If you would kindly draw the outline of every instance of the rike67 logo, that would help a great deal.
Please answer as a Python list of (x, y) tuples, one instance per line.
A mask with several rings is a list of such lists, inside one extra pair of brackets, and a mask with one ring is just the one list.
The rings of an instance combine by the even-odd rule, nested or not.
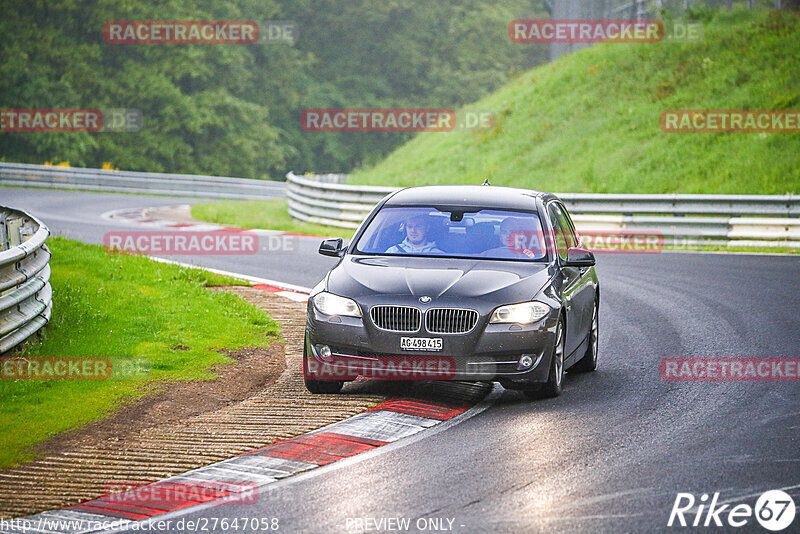
[(754, 507), (743, 503), (735, 503), (734, 499), (720, 501), (718, 492), (714, 493), (710, 500), (708, 494), (703, 494), (698, 500), (692, 493), (678, 493), (668, 520), (667, 526), (690, 527), (740, 527), (753, 524), (753, 518), (765, 529), (776, 532), (784, 530), (793, 523), (796, 511), (794, 501), (790, 495), (781, 490), (770, 490), (759, 496)]

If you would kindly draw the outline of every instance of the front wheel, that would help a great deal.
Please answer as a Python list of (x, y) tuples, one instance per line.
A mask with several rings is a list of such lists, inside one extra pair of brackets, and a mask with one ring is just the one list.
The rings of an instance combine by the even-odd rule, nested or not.
[(304, 379), (305, 386), (308, 391), (313, 394), (333, 394), (340, 393), (344, 383), (343, 381), (321, 380), (323, 381)]
[(333, 394), (340, 393), (345, 381), (331, 380), (319, 380), (309, 379), (308, 376), (313, 374), (309, 371), (308, 360), (308, 355), (310, 351), (310, 348), (308, 344), (308, 338), (307, 335), (304, 342), (303, 367), (304, 384), (307, 390), (313, 394)]
[(598, 358), (598, 346), (599, 324), (598, 313), (599, 315), (599, 303), (597, 300), (594, 306), (592, 320), (590, 330), (588, 334), (589, 343), (585, 355), (574, 365), (570, 369), (570, 371), (583, 372), (588, 372), (596, 370)]
[(560, 317), (555, 329), (555, 342), (551, 359), (549, 372), (547, 382), (537, 389), (523, 391), (527, 398), (531, 399), (552, 398), (560, 395), (562, 391), (562, 386), (564, 371), (564, 337), (563, 322)]

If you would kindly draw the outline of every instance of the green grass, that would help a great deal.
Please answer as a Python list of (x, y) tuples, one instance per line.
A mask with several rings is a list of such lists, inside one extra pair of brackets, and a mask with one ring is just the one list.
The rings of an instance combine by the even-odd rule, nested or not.
[(280, 230), (303, 234), (349, 238), (353, 236), (354, 230), (303, 222), (294, 219), (288, 214), (286, 200), (279, 199), (267, 201), (223, 201), (193, 205), (191, 211), (192, 216), (196, 219), (214, 223), (234, 225), (241, 228), (254, 228)]
[[(105, 417), (122, 405), (143, 395), (148, 381), (203, 380), (216, 378), (209, 370), (212, 365), (236, 363), (223, 352), (247, 346), (265, 347), (278, 338), (278, 325), (263, 312), (231, 294), (213, 292), (203, 289), (208, 285), (236, 284), (240, 282), (199, 270), (158, 263), (139, 256), (106, 254), (103, 248), (56, 237), (48, 240), (52, 255), (51, 261), (54, 302), (52, 319), (45, 329), (42, 343), (32, 342), (20, 353), (25, 356), (105, 356), (121, 361), (141, 360), (152, 370), (132, 379), (40, 381), (24, 380), (0, 381), (0, 433), (3, 437), (0, 452), (0, 469), (34, 458), (33, 446), (59, 433)], [(189, 350), (172, 350), (179, 345)]]
[(485, 131), (420, 134), (372, 168), (357, 170), (348, 183), (402, 186), (453, 183), (481, 184), (486, 177), (494, 184), (563, 192), (770, 194), (800, 193), (800, 133), (664, 133), (658, 124), (661, 111), (672, 109), (800, 109), (800, 14), (736, 9), (710, 14), (701, 43), (599, 44), (524, 73), (493, 94), (465, 108), (495, 111), (497, 118), (494, 128)]

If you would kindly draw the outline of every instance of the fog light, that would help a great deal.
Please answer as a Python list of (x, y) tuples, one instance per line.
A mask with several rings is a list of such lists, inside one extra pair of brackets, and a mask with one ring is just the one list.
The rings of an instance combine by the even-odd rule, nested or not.
[(528, 369), (533, 365), (534, 361), (531, 355), (523, 354), (520, 358), (518, 362), (518, 370), (524, 370)]
[(321, 358), (325, 360), (329, 360), (332, 356), (332, 352), (329, 346), (325, 345), (320, 345), (322, 346), (318, 346), (318, 352)]

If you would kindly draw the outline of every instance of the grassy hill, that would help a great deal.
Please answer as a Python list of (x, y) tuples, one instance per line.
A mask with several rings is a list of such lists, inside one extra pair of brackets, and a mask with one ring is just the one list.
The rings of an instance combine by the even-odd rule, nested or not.
[(664, 133), (658, 124), (661, 111), (671, 109), (800, 109), (800, 13), (736, 10), (729, 12), (706, 13), (703, 41), (692, 43), (608, 44), (595, 46), (523, 73), (498, 91), (466, 108), (495, 111), (497, 122), (491, 130), (477, 132), (425, 133), (417, 136), (374, 167), (355, 172), (350, 183), (400, 186), (442, 183), (480, 183), (488, 177), (492, 184), (520, 186), (560, 192), (592, 192), (777, 194), (800, 193), (800, 133)]

